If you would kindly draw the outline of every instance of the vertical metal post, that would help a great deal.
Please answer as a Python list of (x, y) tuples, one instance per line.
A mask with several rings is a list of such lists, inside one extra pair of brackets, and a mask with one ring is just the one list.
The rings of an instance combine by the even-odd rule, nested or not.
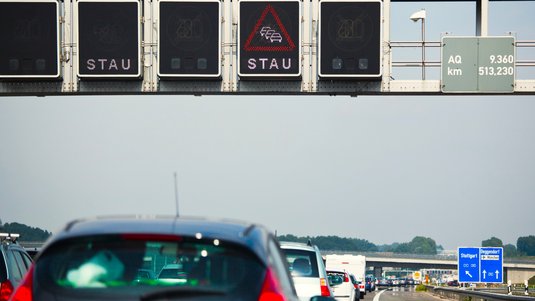
[(302, 29), (301, 45), (302, 49), (302, 56), (300, 64), (302, 68), (301, 92), (310, 92), (311, 90), (310, 75), (311, 77), (310, 70), (311, 52), (312, 48), (310, 39), (311, 35), (310, 33), (311, 21), (310, 11), (311, 1), (303, 1), (302, 6), (302, 16), (300, 25)]
[(477, 0), (476, 3), (476, 35), (479, 36), (488, 36), (488, 18), (489, 0)]
[(311, 55), (311, 75), (310, 79), (311, 83), (310, 92), (317, 92), (318, 90), (318, 46), (319, 48), (318, 41), (318, 35), (319, 27), (318, 29), (319, 19), (319, 0), (313, 0), (312, 2), (310, 15), (311, 25), (310, 32), (311, 30), (311, 49), (310, 47)]
[(425, 47), (426, 49), (425, 42), (425, 18), (423, 18), (421, 19), (422, 23), (422, 80), (424, 80), (426, 79), (425, 70)]
[(179, 217), (179, 202), (178, 189), (177, 178), (177, 174), (175, 171), (174, 176), (174, 184), (175, 192), (176, 210), (176, 217)]
[(390, 0), (383, 0), (383, 18), (382, 22), (383, 26), (383, 40), (381, 41), (383, 44), (383, 62), (382, 89), (385, 93), (390, 91), (390, 83), (392, 71), (391, 62), (390, 34)]

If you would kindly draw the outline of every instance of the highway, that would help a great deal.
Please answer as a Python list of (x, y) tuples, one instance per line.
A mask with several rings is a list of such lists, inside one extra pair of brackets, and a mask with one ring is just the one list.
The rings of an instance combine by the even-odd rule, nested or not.
[(409, 287), (396, 287), (386, 290), (378, 290), (371, 293), (367, 293), (363, 300), (372, 301), (428, 301), (436, 301), (441, 299), (426, 292), (416, 292), (414, 285)]

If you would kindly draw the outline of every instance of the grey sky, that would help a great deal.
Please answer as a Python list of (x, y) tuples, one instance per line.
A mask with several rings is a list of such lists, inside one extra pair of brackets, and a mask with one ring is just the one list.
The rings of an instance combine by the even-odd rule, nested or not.
[[(535, 96), (347, 97), (305, 96), (164, 96), (156, 97), (106, 96), (99, 97), (0, 98), (0, 217), (3, 222), (20, 222), (54, 231), (68, 221), (78, 217), (123, 213), (175, 214), (173, 172), (178, 171), (181, 214), (236, 218), (261, 223), (282, 234), (311, 235), (334, 235), (363, 238), (377, 244), (408, 241), (417, 235), (431, 237), (448, 249), (481, 244), (481, 240), (495, 236), (515, 245), (517, 237), (535, 234), (535, 184)], [(421, 7), (428, 10), (428, 40), (439, 40), (442, 32), (448, 31), (458, 35), (474, 35), (473, 20), (449, 25), (445, 16), (453, 4), (394, 3), (392, 40), (419, 40), (419, 25), (408, 20), (410, 14)], [(535, 39), (534, 20), (524, 14), (535, 11), (534, 2), (491, 2), (490, 34), (499, 35), (515, 30), (519, 39)], [(475, 5), (467, 2), (460, 13), (472, 9), (467, 15), (472, 18)], [(407, 73), (414, 78), (420, 76), (418, 69)], [(506, 13), (508, 20), (496, 16), (498, 11)], [(420, 51), (408, 53), (418, 59)]]

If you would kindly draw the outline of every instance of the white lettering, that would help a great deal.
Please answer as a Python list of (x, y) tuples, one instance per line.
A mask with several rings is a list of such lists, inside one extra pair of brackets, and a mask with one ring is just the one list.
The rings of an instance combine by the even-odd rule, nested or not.
[(456, 68), (455, 69), (453, 68), (448, 67), (447, 72), (448, 76), (462, 76), (463, 72), (462, 74), (462, 69)]
[(87, 61), (87, 69), (90, 70), (94, 70), (96, 66), (95, 65), (95, 61), (94, 59), (90, 59), (88, 60)]
[(479, 256), (476, 254), (469, 254), (461, 253), (461, 258), (465, 258), (472, 259), (476, 258)]
[(253, 58), (252, 58), (248, 60), (248, 68), (251, 70), (256, 69), (256, 60)]
[(268, 59), (266, 58), (259, 58), (259, 59), (262, 63), (262, 70), (265, 70), (266, 69), (265, 64)]
[(98, 59), (98, 60), (101, 64), (101, 69), (99, 70), (105, 70), (105, 64), (107, 61), (107, 59)]
[(131, 69), (131, 59), (120, 59), (120, 65), (119, 63), (119, 59), (114, 59), (100, 58), (98, 59), (88, 59), (86, 62), (86, 68), (91, 71), (97, 70), (98, 71), (126, 71)]
[(118, 70), (117, 65), (115, 59), (112, 59), (110, 62), (108, 70), (112, 70), (113, 69)]
[(250, 58), (247, 62), (249, 70), (253, 70), (257, 69), (264, 70), (280, 70), (281, 65), (283, 69), (288, 70), (292, 68), (292, 62), (291, 58), (280, 58), (282, 59), (274, 58)]
[(448, 60), (448, 64), (462, 64), (462, 57), (460, 55), (456, 55), (456, 56), (451, 55)]
[(125, 60), (127, 61), (127, 63), (129, 64), (125, 65), (125, 61), (123, 58), (122, 60), (122, 69), (125, 70), (129, 70), (130, 68), (130, 59)]
[(275, 58), (273, 58), (270, 65), (269, 69), (271, 70), (272, 69), (276, 69), (278, 70), (279, 68), (277, 62)]
[(282, 62), (283, 68), (287, 70), (291, 68), (291, 58), (288, 58), (288, 63), (286, 66), (285, 61), (285, 60), (283, 57)]

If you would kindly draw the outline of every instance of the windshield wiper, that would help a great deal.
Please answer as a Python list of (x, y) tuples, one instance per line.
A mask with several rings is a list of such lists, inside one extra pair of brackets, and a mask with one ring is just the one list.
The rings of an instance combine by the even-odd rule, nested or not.
[(165, 288), (150, 292), (145, 294), (140, 297), (140, 301), (150, 301), (164, 299), (169, 299), (183, 297), (205, 296), (209, 296), (211, 295), (215, 296), (220, 295), (226, 295), (225, 291), (218, 290), (210, 288), (192, 287), (172, 287), (168, 288)]

